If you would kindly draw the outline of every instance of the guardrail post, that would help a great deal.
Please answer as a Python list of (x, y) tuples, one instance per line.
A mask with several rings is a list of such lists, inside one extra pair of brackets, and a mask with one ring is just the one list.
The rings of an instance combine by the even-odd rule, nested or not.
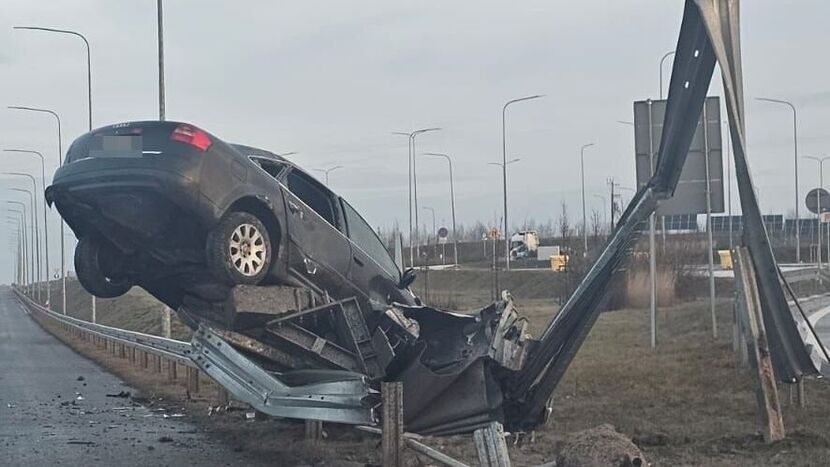
[(167, 366), (168, 382), (175, 382), (177, 379), (177, 362), (174, 360), (167, 360)]
[(191, 394), (197, 394), (199, 391), (199, 371), (197, 368), (187, 367), (187, 387), (188, 399)]
[(162, 357), (159, 355), (154, 355), (154, 369), (155, 373), (161, 373), (162, 371)]
[(318, 420), (314, 420), (306, 419), (304, 423), (305, 423), (305, 440), (314, 442), (319, 441), (323, 439), (323, 425), (322, 421)]
[(124, 343), (121, 343), (119, 347), (119, 357), (123, 359), (126, 358), (126, 347)]
[(487, 427), (478, 429), (474, 431), (473, 437), (479, 460), (480, 465), (484, 467), (510, 467), (511, 463), (509, 458), (507, 446), (504, 435), (503, 426), (498, 422), (493, 421), (489, 423)]
[(761, 308), (758, 286), (750, 253), (746, 247), (737, 247), (736, 252), (735, 274), (737, 285), (742, 295), (742, 305), (748, 340), (745, 344), (748, 348), (749, 359), (756, 384), (755, 388), (762, 434), (765, 442), (769, 443), (784, 439), (785, 433), (777, 388)]
[(217, 406), (225, 406), (229, 405), (229, 394), (227, 390), (223, 387), (219, 386), (217, 392)]
[(134, 365), (136, 362), (136, 348), (134, 347), (130, 347), (130, 352), (129, 350), (130, 358), (130, 363)]
[(401, 382), (397, 381), (393, 382), (381, 382), (382, 408), (382, 465), (385, 467), (399, 467), (403, 465), (402, 455), (403, 441), (403, 386)]
[(147, 369), (149, 366), (149, 356), (148, 352), (142, 350), (141, 355), (141, 359), (142, 365), (141, 365), (143, 369)]

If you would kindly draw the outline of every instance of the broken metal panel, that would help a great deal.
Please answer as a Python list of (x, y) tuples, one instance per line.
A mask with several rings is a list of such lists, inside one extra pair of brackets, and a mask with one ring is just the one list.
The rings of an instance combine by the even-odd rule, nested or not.
[(648, 184), (639, 190), (627, 208), (609, 242), (588, 272), (585, 278), (541, 337), (526, 365), (512, 380), (508, 396), (512, 406), (507, 412), (509, 424), (521, 427), (533, 427), (543, 422), (548, 408), (548, 400), (590, 330), (605, 302), (613, 274), (623, 263), (631, 246), (638, 238), (637, 224), (646, 220), (655, 209), (657, 200), (671, 197), (677, 185), (689, 147), (695, 132), (714, 68), (715, 58), (698, 10), (692, 1), (687, 1), (677, 45), (656, 171)]
[(199, 367), (238, 399), (269, 415), (352, 424), (370, 424), (376, 422), (374, 409), (379, 399), (363, 375), (351, 372), (327, 370), (308, 370), (281, 374), (267, 372), (227, 344), (215, 333), (204, 325), (200, 325), (191, 342), (193, 360)]
[(354, 354), (337, 344), (293, 323), (282, 322), (274, 324), (266, 324), (266, 330), (267, 334), (303, 352), (307, 356), (314, 359), (331, 368), (338, 368), (353, 371), (362, 371), (362, 366)]
[[(782, 287), (783, 277), (775, 260), (753, 187), (747, 159), (739, 16), (739, 0), (688, 0), (687, 5), (693, 1), (699, 9), (702, 23), (705, 27), (721, 69), (734, 156), (735, 171), (744, 221), (743, 242), (750, 251), (757, 278), (765, 326), (776, 374), (781, 381), (791, 382), (804, 376), (817, 374), (817, 370), (799, 333), (797, 321), (804, 319), (791, 313)], [(813, 331), (815, 341), (820, 342)]]

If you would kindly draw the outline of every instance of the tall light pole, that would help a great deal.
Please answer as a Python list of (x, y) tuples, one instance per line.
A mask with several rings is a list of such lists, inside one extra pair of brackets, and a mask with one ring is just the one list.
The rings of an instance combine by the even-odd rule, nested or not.
[[(61, 167), (63, 158), (62, 150), (61, 121), (59, 115), (54, 111), (47, 109), (22, 106), (9, 106), (9, 109), (22, 111), (26, 111), (50, 114), (56, 119), (57, 127), (57, 136), (58, 150), (57, 155), (58, 161), (57, 166)], [(66, 267), (65, 244), (64, 223), (63, 219), (59, 216), (60, 226), (61, 269), (62, 309), (63, 313), (66, 314)], [(45, 177), (43, 183), (46, 184)]]
[(585, 197), (585, 182), (584, 159), (584, 153), (585, 149), (594, 145), (594, 143), (589, 143), (582, 146), (580, 150), (581, 178), (582, 215), (583, 221), (583, 244), (584, 248), (583, 252), (583, 256), (587, 256), (588, 247), (587, 234), (586, 202)]
[(663, 71), (664, 61), (669, 57), (675, 54), (675, 51), (669, 51), (662, 56), (660, 62), (659, 78), (660, 82), (659, 89), (659, 97), (662, 101), (663, 97)]
[(791, 110), (793, 115), (793, 132), (794, 154), (794, 176), (795, 198), (796, 234), (796, 262), (800, 263), (800, 242), (799, 199), (798, 170), (798, 147), (797, 124), (797, 113), (796, 108), (791, 102), (783, 100), (763, 97), (758, 97), (756, 100), (788, 106)]
[(157, 0), (157, 14), (158, 58), (158, 74), (159, 108), (159, 120), (164, 122), (166, 113), (165, 102), (164, 62), (163, 31), (163, 9), (162, 0)]
[[(21, 205), (22, 207), (20, 211), (8, 207), (9, 212), (18, 216), (15, 220), (19, 222), (22, 228), (23, 256), (23, 273), (24, 283), (23, 285), (28, 287), (30, 283), (27, 274), (31, 275), (31, 268), (26, 265), (26, 260), (29, 255), (29, 249), (28, 242), (26, 238), (26, 217), (25, 206), (18, 202), (11, 201), (7, 201), (8, 204)], [(35, 264), (32, 260), (31, 265)], [(28, 293), (31, 293), (30, 288)]]
[(603, 218), (603, 222), (607, 225), (607, 201), (605, 196), (601, 195), (602, 194), (593, 193), (592, 196), (602, 199), (603, 203), (603, 210), (604, 214)]
[(24, 226), (24, 234), (25, 232), (25, 226), (28, 222), (30, 233), (30, 240), (27, 244), (30, 258), (29, 276), (30, 276), (29, 294), (33, 296), (34, 290), (34, 285), (36, 282), (34, 275), (35, 275), (35, 262), (34, 245), (35, 233), (33, 224), (26, 221), (31, 219), (31, 214), (23, 202), (7, 200), (6, 203), (20, 207), (20, 211), (11, 210), (20, 214), (22, 218)]
[[(44, 240), (45, 260), (46, 282), (46, 301), (51, 309), (51, 285), (50, 274), (49, 251), (48, 218), (47, 217), (48, 206), (45, 197), (42, 197), (43, 203)], [(40, 159), (42, 176), (42, 187), (45, 191), (46, 178), (45, 177), (45, 159), (42, 153), (33, 150), (11, 149), (5, 149), (2, 151), (13, 153), (37, 155)], [(37, 192), (35, 188), (35, 193)]]
[(327, 187), (329, 184), (329, 173), (333, 171), (344, 167), (341, 165), (337, 165), (329, 168), (317, 168), (313, 169), (313, 170), (321, 172), (325, 174), (325, 183)]
[[(37, 193), (36, 179), (28, 173), (18, 172), (3, 172), (4, 175), (10, 175), (28, 178), (32, 184), (32, 189), (29, 193), (32, 204), (32, 216), (34, 227), (36, 234), (34, 244), (37, 254), (37, 272), (38, 282), (37, 286), (38, 296), (38, 300), (40, 300), (40, 291), (42, 278), (41, 269), (41, 258), (40, 251), (41, 249), (39, 235), (40, 237), (39, 230), (37, 204), (34, 200), (34, 193)], [(16, 191), (20, 191), (22, 189), (16, 189)]]
[[(20, 217), (8, 216), (6, 217), (8, 224), (14, 223), (14, 225), (18, 230), (18, 264), (17, 279), (18, 285), (27, 286), (25, 263), (26, 256), (25, 247), (25, 225), (22, 225), (23, 221)], [(9, 213), (20, 214), (18, 211), (10, 210)]]
[(91, 74), (91, 56), (89, 43), (85, 36), (76, 31), (36, 26), (16, 26), (12, 29), (21, 30), (29, 30), (49, 32), (72, 35), (81, 38), (86, 46), (87, 58), (88, 109), (88, 125), (90, 132), (92, 129), (92, 97)]
[[(71, 35), (80, 38), (84, 43), (86, 47), (87, 68), (88, 114), (88, 130), (92, 131), (92, 121), (93, 117), (92, 102), (91, 67), (91, 54), (89, 42), (84, 35), (76, 31), (52, 28), (36, 26), (17, 26), (13, 29), (22, 30), (30, 30), (48, 32)], [(92, 319), (92, 323), (96, 322), (96, 298), (93, 294), (91, 297)]]
[(540, 98), (544, 95), (533, 95), (511, 100), (505, 103), (503, 107), (502, 118), (503, 162), (502, 160), (503, 178), (503, 200), (504, 222), (505, 248), (505, 262), (506, 270), (510, 270), (510, 241), (508, 217), (507, 181), (507, 168), (508, 162), (506, 158), (506, 112), (509, 105), (516, 103)]
[[(416, 233), (418, 229), (417, 196), (417, 185), (414, 156), (415, 150), (415, 136), (428, 132), (441, 130), (441, 128), (436, 127), (432, 128), (425, 128), (409, 132), (392, 132), (392, 134), (408, 136), (408, 174), (409, 196), (409, 235), (410, 257), (410, 267), (414, 267), (414, 246), (417, 242)], [(414, 195), (414, 213), (415, 231), (413, 231), (413, 193)]]
[[(36, 249), (33, 253), (33, 259), (36, 259), (36, 266), (32, 270), (33, 274), (37, 272), (37, 280), (32, 282), (36, 286), (37, 298), (40, 301), (41, 293), (41, 261), (39, 239), (39, 230), (37, 224), (34, 224), (34, 231), (35, 239), (33, 243)], [(26, 189), (18, 188), (10, 188), (11, 191), (23, 193), (27, 195), (29, 199), (30, 206), (35, 206), (35, 200), (32, 192)], [(37, 215), (35, 212), (33, 215), (36, 220)]]
[(433, 231), (433, 235), (434, 239), (437, 235), (436, 234), (436, 220), (435, 209), (431, 207), (426, 206), (422, 206), (422, 209), (426, 210), (431, 212), (432, 216)]
[(456, 225), (455, 202), (454, 192), (452, 160), (449, 155), (442, 153), (436, 153), (428, 152), (423, 155), (428, 156), (441, 157), (447, 160), (449, 171), (450, 195), (451, 205), (452, 227), (452, 231), (454, 250), (454, 264), (457, 268), (458, 264), (457, 246)]
[[(503, 163), (495, 162), (491, 162), (487, 164), (497, 166), (502, 168), (502, 173), (506, 175), (506, 167), (513, 163), (519, 162), (521, 159), (519, 158), (515, 158), (510, 160)], [(503, 178), (504, 186), (503, 184), (504, 205), (506, 208), (507, 204), (507, 193), (506, 176)], [(509, 245), (510, 237), (507, 231), (505, 230), (504, 234), (508, 247), (505, 254), (509, 257), (510, 253)], [(496, 264), (495, 257), (495, 244), (494, 247), (494, 269)], [(506, 267), (509, 267), (509, 262), (506, 262)], [(506, 218), (506, 214), (504, 217)]]
[[(819, 178), (820, 180), (819, 189), (816, 194), (817, 209), (818, 243), (818, 261), (817, 265), (819, 274), (820, 274), (822, 266), (821, 237), (822, 233), (821, 228), (821, 215), (822, 211), (821, 196), (821, 192), (823, 189), (823, 164), (826, 160), (830, 160), (830, 156), (820, 157), (804, 156), (805, 159), (816, 161), (819, 165)], [(830, 264), (830, 241), (828, 241), (828, 264)]]

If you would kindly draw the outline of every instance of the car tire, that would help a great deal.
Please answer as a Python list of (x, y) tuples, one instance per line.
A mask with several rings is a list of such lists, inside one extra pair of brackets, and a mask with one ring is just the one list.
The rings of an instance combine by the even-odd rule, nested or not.
[(75, 269), (78, 280), (85, 289), (94, 296), (101, 298), (114, 298), (126, 294), (134, 285), (127, 279), (110, 277), (111, 272), (106, 271), (101, 260), (102, 255), (117, 254), (114, 250), (106, 248), (101, 240), (86, 236), (79, 239), (74, 256)]
[(206, 245), (206, 257), (208, 266), (215, 276), (229, 285), (256, 285), (261, 283), (269, 272), (274, 251), (268, 231), (262, 222), (254, 215), (247, 212), (238, 211), (226, 214), (208, 234)]

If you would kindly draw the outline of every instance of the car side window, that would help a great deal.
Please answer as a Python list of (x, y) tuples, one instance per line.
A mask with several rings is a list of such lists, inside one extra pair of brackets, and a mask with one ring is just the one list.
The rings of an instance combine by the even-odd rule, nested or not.
[(337, 216), (334, 203), (330, 192), (317, 182), (307, 175), (297, 170), (291, 170), (288, 175), (287, 180), (289, 190), (330, 224), (334, 227), (338, 228)]
[(396, 279), (400, 277), (400, 272), (388, 251), (376, 233), (355, 209), (351, 207), (348, 203), (341, 199), (342, 204), (350, 240), (378, 263), (389, 275)]
[(259, 157), (251, 157), (252, 160), (270, 175), (276, 179), (282, 171), (287, 165), (284, 163), (270, 160)]

